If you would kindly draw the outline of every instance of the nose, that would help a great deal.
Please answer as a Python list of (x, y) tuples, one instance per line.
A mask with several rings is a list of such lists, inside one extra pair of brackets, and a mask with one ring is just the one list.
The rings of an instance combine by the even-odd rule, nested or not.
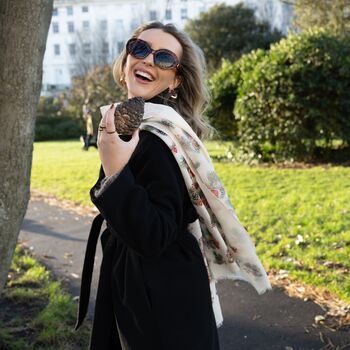
[(148, 65), (152, 65), (153, 67), (153, 53), (151, 53), (143, 59), (143, 62)]

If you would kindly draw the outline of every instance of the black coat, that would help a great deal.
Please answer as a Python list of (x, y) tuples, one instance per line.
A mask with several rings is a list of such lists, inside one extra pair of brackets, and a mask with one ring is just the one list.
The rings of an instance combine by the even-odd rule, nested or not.
[[(101, 167), (99, 179), (90, 192), (91, 199), (101, 214), (93, 223), (89, 240), (93, 241), (97, 239), (102, 220), (106, 220), (107, 228), (101, 236), (103, 254), (90, 345), (90, 350), (116, 350), (120, 349), (145, 350), (219, 350), (218, 335), (211, 300), (210, 290), (207, 272), (197, 240), (187, 229), (187, 224), (194, 221), (199, 217), (191, 202), (179, 167), (169, 147), (156, 135), (146, 130), (141, 130), (139, 142), (131, 158), (118, 177), (96, 199), (93, 189), (98, 188), (104, 175)], [(80, 301), (80, 324), (85, 314), (88, 301), (92, 267), (84, 267)], [(94, 242), (88, 242), (85, 265), (93, 264)]]

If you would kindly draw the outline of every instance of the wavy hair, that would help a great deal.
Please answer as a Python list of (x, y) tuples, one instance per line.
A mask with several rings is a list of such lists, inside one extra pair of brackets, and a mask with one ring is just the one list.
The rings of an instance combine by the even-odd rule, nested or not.
[[(208, 121), (204, 115), (204, 113), (210, 102), (210, 96), (208, 88), (205, 82), (207, 74), (206, 64), (203, 52), (192, 40), (187, 33), (179, 29), (173, 24), (166, 24), (156, 21), (147, 23), (137, 28), (132, 34), (132, 38), (136, 38), (144, 31), (150, 29), (159, 29), (174, 36), (181, 44), (183, 52), (180, 61), (180, 66), (176, 74), (180, 77), (181, 81), (180, 85), (175, 90), (177, 93), (177, 99), (170, 98), (170, 94), (165, 91), (161, 96), (166, 104), (175, 109), (186, 121), (191, 127), (200, 139), (204, 139), (211, 138), (217, 131)], [(126, 91), (126, 87), (122, 79), (127, 57), (127, 52), (125, 47), (113, 65), (113, 76), (116, 83)]]

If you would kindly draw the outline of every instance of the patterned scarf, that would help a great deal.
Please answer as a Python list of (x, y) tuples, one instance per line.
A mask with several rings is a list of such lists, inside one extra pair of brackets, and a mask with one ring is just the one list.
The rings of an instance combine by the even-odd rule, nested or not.
[(188, 225), (188, 229), (196, 238), (200, 247), (208, 274), (213, 306), (217, 327), (222, 326), (223, 318), (219, 300), (216, 290), (216, 282), (223, 279), (242, 280), (251, 284), (260, 295), (271, 288), (267, 275), (256, 253), (255, 248), (247, 232), (240, 222), (221, 182), (215, 171), (209, 155), (204, 145), (187, 122), (172, 107), (162, 104), (146, 102), (143, 119), (139, 128), (153, 133), (162, 139), (168, 146), (172, 152), (180, 168), (191, 200), (200, 218)]

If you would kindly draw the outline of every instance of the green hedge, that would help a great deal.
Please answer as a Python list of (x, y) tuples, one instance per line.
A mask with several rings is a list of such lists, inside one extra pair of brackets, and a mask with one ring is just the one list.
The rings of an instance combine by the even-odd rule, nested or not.
[(325, 30), (319, 29), (306, 32), (300, 35), (294, 34), (272, 46), (269, 51), (257, 50), (232, 63), (225, 61), (220, 70), (213, 75), (209, 82), (213, 102), (207, 112), (210, 121), (219, 131), (223, 139), (239, 140), (241, 146), (238, 153), (244, 159), (271, 160), (310, 160), (330, 152), (334, 140), (350, 147), (350, 42)]
[(238, 128), (237, 121), (234, 114), (234, 107), (238, 94), (239, 87), (242, 82), (242, 71), (247, 71), (253, 69), (255, 64), (266, 55), (266, 51), (259, 49), (248, 54), (244, 55), (238, 60), (233, 63), (227, 60), (223, 60), (222, 66), (209, 80), (209, 86), (211, 97), (211, 103), (206, 113), (210, 122), (219, 132), (222, 140), (228, 140), (237, 139), (238, 133)]
[(35, 141), (59, 140), (70, 139), (78, 139), (80, 135), (86, 134), (84, 128), (83, 121), (78, 119), (67, 116), (38, 116), (36, 120), (35, 133)]
[(325, 146), (330, 148), (334, 139), (342, 140), (344, 144), (350, 145), (350, 43), (344, 39), (331, 34), (324, 30), (318, 29), (298, 35), (294, 34), (272, 46), (267, 55), (261, 59), (257, 58), (253, 69), (241, 70), (241, 83), (238, 88), (238, 96), (234, 110), (238, 123), (238, 137), (241, 143), (243, 152), (254, 158), (308, 160), (312, 159), (319, 150), (317, 144), (322, 141)]

